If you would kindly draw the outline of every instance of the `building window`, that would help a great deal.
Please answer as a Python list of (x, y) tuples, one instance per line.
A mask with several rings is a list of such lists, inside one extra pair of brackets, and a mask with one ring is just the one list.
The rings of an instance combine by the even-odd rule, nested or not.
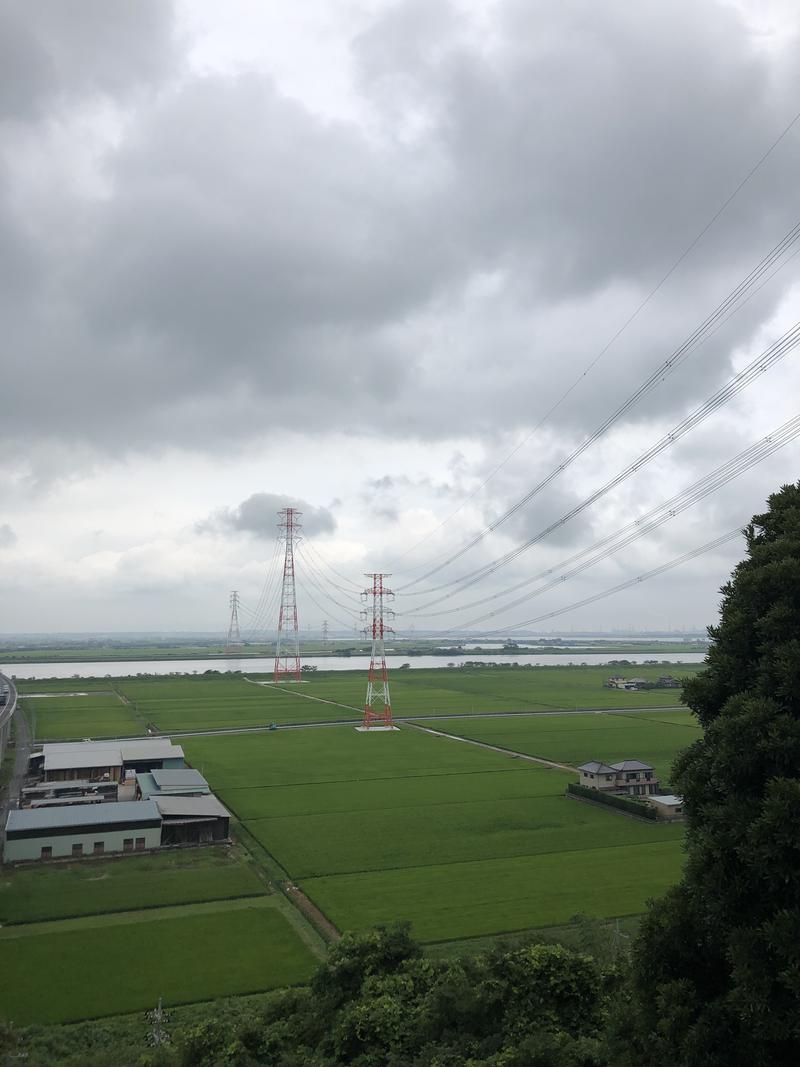
[(93, 847), (93, 853), (96, 855), (102, 855), (104, 852), (104, 841), (95, 841)]
[(73, 843), (72, 848), (72, 857), (78, 857), (83, 855), (83, 843)]
[(125, 838), (123, 841), (123, 851), (128, 852), (133, 850), (133, 838)]
[(145, 847), (145, 837), (137, 837), (136, 840), (135, 846), (137, 850), (143, 850)]
[(41, 856), (40, 858), (44, 860), (52, 858), (52, 846), (43, 846), (41, 849)]

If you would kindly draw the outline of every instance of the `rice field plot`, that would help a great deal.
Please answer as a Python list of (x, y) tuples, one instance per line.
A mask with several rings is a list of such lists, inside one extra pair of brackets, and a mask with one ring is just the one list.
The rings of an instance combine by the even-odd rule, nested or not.
[(225, 996), (259, 992), (307, 981), (317, 961), (277, 906), (278, 898), (270, 897), (222, 905), (195, 905), (156, 914), (129, 912), (119, 916), (104, 916), (0, 931), (3, 966), (0, 970), (0, 1001), (4, 1017), (18, 1024), (64, 1022), (151, 1009), (162, 995), (167, 1006)]
[(576, 765), (595, 759), (610, 763), (631, 758), (637, 758), (653, 764), (664, 785), (668, 785), (671, 766), (677, 753), (700, 737), (702, 731), (689, 710), (663, 716), (652, 712), (616, 714), (576, 714), (547, 716), (445, 719), (438, 722), (426, 720), (425, 726), (443, 729), (458, 735), (527, 754)]
[(568, 666), (542, 666), (434, 669), (391, 672), (393, 702), (398, 715), (431, 714), (466, 714), (496, 710), (573, 710), (577, 708), (612, 708), (673, 706), (680, 704), (681, 691), (677, 689), (644, 690), (638, 693), (606, 688), (603, 683), (616, 671), (655, 680), (667, 672), (679, 677), (694, 674), (701, 664), (652, 667), (620, 668)]
[(643, 823), (574, 801), (562, 795), (571, 774), (409, 728), (388, 734), (363, 735), (351, 727), (337, 726), (237, 737), (187, 739), (184, 746), (191, 763), (201, 768), (223, 800), (282, 867), (342, 931), (404, 917), (412, 922), (415, 934), (425, 940), (460, 938), (559, 924), (580, 910), (602, 917), (640, 913), (648, 896), (664, 891), (675, 879), (682, 857), (682, 830), (679, 826)]
[(37, 741), (73, 740), (139, 735), (145, 732), (144, 723), (136, 714), (134, 709), (113, 692), (96, 692), (83, 695), (62, 695), (56, 694), (39, 697), (25, 696), (21, 698), (21, 705)]
[(302, 886), (316, 904), (343, 927), (352, 930), (366, 929), (393, 916), (410, 919), (414, 935), (426, 943), (522, 931), (536, 927), (564, 925), (577, 913), (603, 918), (641, 914), (648, 899), (659, 896), (679, 879), (683, 861), (681, 841), (655, 839), (649, 843), (497, 859), (309, 879)]
[[(233, 677), (229, 675), (123, 679), (115, 683), (146, 722), (155, 722), (164, 733), (197, 730), (310, 722), (341, 721), (361, 716), (367, 680), (363, 671), (309, 671), (300, 683), (258, 684), (269, 680), (264, 675)], [(554, 709), (676, 706), (680, 701), (680, 690), (657, 690), (629, 693), (602, 687), (611, 669), (604, 667), (523, 667), (517, 668), (389, 669), (394, 712), (398, 718), (420, 715), (460, 715), (498, 711), (536, 711)], [(655, 679), (667, 669), (663, 667), (636, 667), (636, 674)], [(674, 674), (692, 673), (696, 665), (673, 667)]]
[(63, 864), (5, 867), (0, 878), (0, 924), (37, 922), (54, 919), (213, 900), (258, 896), (268, 892), (264, 882), (239, 851), (225, 845), (206, 848)]
[[(357, 713), (316, 701), (300, 699), (292, 691), (267, 685), (260, 685), (242, 678), (222, 676), (212, 678), (185, 676), (184, 677), (122, 680), (118, 688), (130, 701), (145, 722), (154, 722), (163, 733), (269, 725), (271, 721), (283, 723), (333, 720), (352, 717)], [(297, 686), (298, 690), (310, 690), (313, 684), (304, 682)]]
[[(643, 822), (615, 817), (599, 807), (579, 803), (563, 795), (518, 797), (502, 800), (469, 801), (469, 783), (462, 783), (461, 799), (407, 807), (398, 813), (389, 808), (250, 820), (247, 827), (295, 878), (304, 879), (324, 875), (459, 863), (479, 857), (483, 860), (587, 850), (593, 847), (632, 846), (654, 840), (653, 826)], [(659, 840), (683, 838), (683, 827), (674, 824), (657, 827)], [(513, 778), (529, 780), (560, 773), (528, 766)], [(562, 789), (570, 778), (562, 776)]]
[(111, 692), (118, 679), (102, 678), (55, 678), (53, 679), (16, 679), (15, 685), (20, 695), (37, 694), (83, 695), (92, 692)]

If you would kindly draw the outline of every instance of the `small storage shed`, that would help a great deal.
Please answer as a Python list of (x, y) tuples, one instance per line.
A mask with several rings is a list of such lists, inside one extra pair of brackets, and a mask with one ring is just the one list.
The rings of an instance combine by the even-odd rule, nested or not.
[(161, 840), (161, 815), (153, 801), (137, 802), (114, 802), (76, 806), (58, 806), (10, 811), (7, 819), (4, 861), (8, 862), (140, 851), (159, 847)]
[(207, 843), (229, 839), (230, 812), (212, 795), (186, 797), (159, 795), (152, 802), (157, 806), (162, 818), (161, 845), (192, 844)]
[(673, 794), (665, 795), (651, 795), (647, 797), (648, 802), (656, 809), (659, 819), (670, 821), (677, 821), (683, 819), (683, 798)]

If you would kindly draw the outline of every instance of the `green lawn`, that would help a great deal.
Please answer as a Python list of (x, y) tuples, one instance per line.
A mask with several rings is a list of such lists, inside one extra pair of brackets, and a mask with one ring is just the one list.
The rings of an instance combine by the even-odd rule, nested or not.
[(0, 879), (0, 923), (26, 923), (58, 918), (264, 894), (268, 891), (263, 881), (239, 851), (226, 845), (141, 856), (127, 856), (115, 859), (87, 860), (76, 863), (26, 866), (17, 868), (4, 867)]
[(3, 965), (0, 969), (0, 1001), (4, 1017), (18, 1024), (61, 1022), (150, 1009), (163, 997), (166, 1005), (261, 991), (302, 982), (312, 974), (316, 960), (281, 913), (267, 899), (236, 910), (181, 914), (170, 918), (133, 915), (127, 923), (91, 926), (63, 924), (59, 931), (0, 938)]

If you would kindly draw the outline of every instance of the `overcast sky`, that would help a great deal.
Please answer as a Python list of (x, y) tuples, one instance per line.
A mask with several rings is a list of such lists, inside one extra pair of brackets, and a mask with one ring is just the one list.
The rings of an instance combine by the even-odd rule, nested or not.
[[(291, 4), (260, 0), (0, 0), (0, 631), (225, 629), (229, 589), (254, 610), (273, 554), (277, 508), (301, 506), (313, 558), (339, 590), (299, 563), (301, 626), (351, 624), (352, 590), (369, 570), (388, 570), (399, 589), (460, 548), (550, 472), (659, 366), (800, 219), (800, 121), (789, 131), (627, 329), (594, 361), (800, 110), (797, 4), (703, 0), (296, 0)], [(722, 328), (499, 531), (414, 591), (467, 574), (558, 519), (659, 438), (800, 318), (800, 256), (787, 262)], [(670, 497), (800, 411), (800, 355), (792, 354), (693, 432), (544, 541), (442, 609), (488, 596), (560, 562)], [(640, 574), (746, 521), (780, 484), (800, 478), (800, 448), (794, 443), (686, 513), (579, 577), (493, 620), (494, 627), (533, 618)], [(656, 580), (533, 628), (656, 628), (707, 625), (716, 615), (719, 588), (742, 551), (734, 542)], [(398, 596), (398, 629), (458, 626), (477, 612), (415, 618), (414, 609), (433, 597)], [(566, 401), (533, 433), (545, 414), (576, 381)]]

